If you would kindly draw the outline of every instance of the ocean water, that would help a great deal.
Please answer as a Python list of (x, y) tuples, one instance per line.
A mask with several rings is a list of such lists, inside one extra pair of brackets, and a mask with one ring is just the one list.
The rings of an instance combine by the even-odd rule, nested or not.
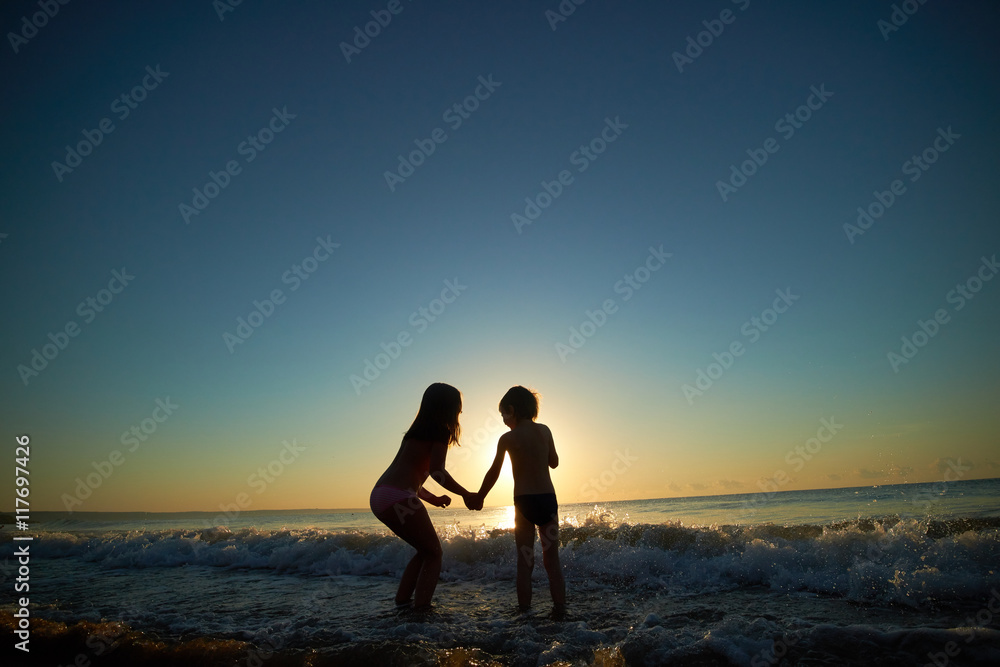
[[(40, 513), (32, 517), (30, 551), (31, 655), (4, 645), (5, 664), (92, 665), (651, 665), (900, 664), (967, 665), (1000, 663), (1000, 480), (988, 480), (562, 506), (560, 536), (569, 607), (567, 619), (554, 621), (538, 548), (532, 612), (517, 613), (511, 508), (429, 510), (445, 550), (433, 612), (398, 611), (392, 603), (399, 577), (413, 550), (364, 511), (250, 511), (230, 518), (214, 513)], [(4, 589), (12, 592), (17, 574), (12, 527), (2, 528)], [(8, 638), (15, 623), (13, 596), (4, 596), (0, 619)]]

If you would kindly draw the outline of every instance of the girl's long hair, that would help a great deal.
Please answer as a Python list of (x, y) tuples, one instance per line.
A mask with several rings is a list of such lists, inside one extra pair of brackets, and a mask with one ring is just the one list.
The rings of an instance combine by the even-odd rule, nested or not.
[(425, 390), (415, 419), (404, 435), (404, 439), (418, 439), (457, 445), (460, 435), (459, 415), (462, 407), (462, 398), (459, 389), (444, 383), (434, 383)]

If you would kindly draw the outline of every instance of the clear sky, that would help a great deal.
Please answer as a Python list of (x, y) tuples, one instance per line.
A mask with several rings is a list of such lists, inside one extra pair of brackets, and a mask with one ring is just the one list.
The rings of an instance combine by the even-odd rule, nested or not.
[[(448, 466), (461, 483), (477, 489), (502, 431), (496, 402), (511, 385), (525, 384), (543, 395), (539, 420), (551, 426), (563, 464), (552, 474), (561, 503), (1000, 477), (997, 425), (1000, 305), (997, 163), (1000, 54), (996, 3), (890, 2), (448, 2), (202, 2), (179, 3), (68, 3), (49, 18), (36, 2), (4, 2), (0, 256), (3, 307), (0, 421), (11, 467), (16, 436), (30, 436), (31, 507), (41, 510), (213, 510), (242, 500), (251, 509), (365, 507), (371, 486), (391, 459), (428, 383), (446, 381), (464, 392), (463, 446), (451, 452)], [(486, 504), (510, 503), (507, 473)], [(2, 506), (13, 505), (12, 475), (4, 475)]]

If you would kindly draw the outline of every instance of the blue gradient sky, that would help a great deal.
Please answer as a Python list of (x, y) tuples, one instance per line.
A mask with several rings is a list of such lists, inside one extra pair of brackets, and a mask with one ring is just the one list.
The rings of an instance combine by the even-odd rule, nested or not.
[[(220, 18), (211, 3), (66, 5), (15, 52), (9, 38), (1, 51), (5, 75), (0, 256), (4, 308), (0, 416), (5, 442), (30, 434), (33, 508), (50, 510), (216, 510), (246, 493), (252, 509), (365, 506), (371, 485), (391, 459), (428, 383), (446, 381), (464, 392), (464, 448), (449, 459), (458, 481), (477, 489), (503, 426), (494, 417), (498, 398), (513, 384), (530, 385), (544, 396), (539, 420), (552, 426), (563, 463), (553, 477), (562, 502), (711, 494), (940, 480), (959, 459), (964, 479), (999, 476), (996, 418), (1000, 281), (989, 281), (960, 309), (948, 295), (1000, 251), (996, 175), (1000, 8), (988, 3), (926, 3), (885, 39), (877, 22), (891, 20), (891, 3), (587, 2), (553, 30), (545, 14), (559, 3), (403, 2), (400, 11), (348, 64), (340, 46), (387, 3), (244, 2)], [(232, 159), (241, 171), (188, 225), (178, 208)], [(383, 175), (440, 127), (448, 136), (413, 174), (390, 190)], [(51, 166), (105, 118), (116, 128), (60, 182)], [(222, 338), (277, 288), (286, 300), (232, 353)], [(907, 189), (868, 230), (850, 240), (844, 228), (897, 178)], [(534, 222), (517, 230), (511, 218), (565, 169), (574, 180)], [(716, 185), (771, 137), (779, 148), (724, 202)], [(941, 308), (948, 319), (908, 363), (893, 368), (888, 356)], [(402, 332), (413, 340), (369, 385), (356, 390), (350, 379)], [(90, 322), (76, 309), (124, 268), (135, 278)], [(81, 330), (35, 377), (18, 370), (72, 320)], [(110, 106), (156, 66), (168, 74), (124, 120)], [(939, 128), (961, 136), (913, 183), (903, 163), (934, 144)], [(556, 348), (609, 298), (614, 310), (576, 352), (562, 359)], [(315, 250), (318, 237), (340, 245), (295, 291), (281, 278)], [(725, 10), (731, 23), (680, 72), (673, 57)], [(238, 146), (270, 122), (274, 108), (295, 116), (250, 163)], [(628, 126), (581, 173), (571, 154), (600, 135), (609, 118)], [(615, 287), (660, 247), (672, 256), (628, 300)], [(178, 406), (131, 452), (120, 437), (168, 398)], [(482, 76), (500, 84), (456, 130), (442, 114), (474, 93)], [(809, 100), (812, 86), (833, 93), (791, 137), (774, 124)], [(745, 350), (700, 396), (683, 391), (736, 341)], [(760, 337), (745, 334), (776, 298), (776, 290), (799, 297)], [(37, 4), (13, 1), (2, 8), (3, 32), (21, 31)], [(447, 280), (464, 286), (434, 321), (421, 326), (419, 308), (435, 308)], [(507, 475), (487, 503), (510, 502)], [(826, 419), (842, 425), (806, 450)], [(118, 449), (120, 465), (102, 464)]]

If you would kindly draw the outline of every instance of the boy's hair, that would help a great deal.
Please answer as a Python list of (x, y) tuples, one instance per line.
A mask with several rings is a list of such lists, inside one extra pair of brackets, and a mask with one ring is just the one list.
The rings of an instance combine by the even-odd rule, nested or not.
[(509, 407), (517, 419), (527, 419), (534, 420), (538, 414), (538, 394), (522, 386), (515, 386), (508, 390), (500, 401), (499, 406), (501, 409)]
[(460, 436), (459, 415), (462, 408), (462, 398), (459, 389), (444, 383), (434, 383), (425, 390), (415, 419), (404, 435), (404, 439), (426, 440), (448, 444), (457, 444)]

